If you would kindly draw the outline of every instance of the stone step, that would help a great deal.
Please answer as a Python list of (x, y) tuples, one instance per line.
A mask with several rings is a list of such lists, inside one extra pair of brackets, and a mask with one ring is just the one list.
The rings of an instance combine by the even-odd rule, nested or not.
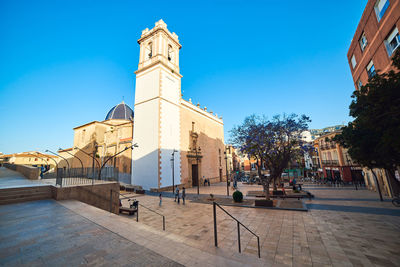
[(41, 196), (52, 197), (52, 195), (51, 191), (33, 192), (27, 191), (27, 192), (9, 193), (5, 195), (0, 194), (0, 200), (14, 199), (27, 198), (25, 197)]
[(25, 187), (11, 188), (1, 189), (0, 192), (0, 205), (29, 201), (47, 199), (52, 198), (52, 191), (50, 187), (48, 186), (40, 186), (36, 187)]
[(0, 200), (0, 205), (10, 204), (15, 203), (25, 202), (39, 200), (48, 199), (52, 198), (50, 194), (50, 196), (46, 194), (42, 194), (38, 195), (32, 196), (20, 198), (13, 198), (2, 200)]
[(13, 189), (15, 188), (9, 189), (4, 189), (0, 190), (0, 195), (5, 195), (22, 193), (27, 192), (51, 192), (51, 188), (46, 186), (42, 187), (28, 188), (23, 188)]
[(18, 192), (25, 191), (23, 192), (30, 191), (36, 191), (36, 192), (40, 191), (44, 191), (51, 190), (51, 187), (49, 186), (36, 186), (32, 187), (22, 187), (8, 188), (0, 189), (0, 195), (9, 193), (10, 192)]

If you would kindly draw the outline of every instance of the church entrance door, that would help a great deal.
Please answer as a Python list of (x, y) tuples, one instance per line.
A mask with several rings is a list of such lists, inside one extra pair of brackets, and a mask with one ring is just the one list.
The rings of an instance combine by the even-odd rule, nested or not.
[(198, 165), (196, 164), (192, 164), (192, 186), (198, 186), (198, 181), (199, 183), (198, 178), (199, 180), (198, 175)]

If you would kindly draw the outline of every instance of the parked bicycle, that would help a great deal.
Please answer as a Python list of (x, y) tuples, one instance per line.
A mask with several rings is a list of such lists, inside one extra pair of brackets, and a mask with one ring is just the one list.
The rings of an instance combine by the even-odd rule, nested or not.
[(398, 196), (392, 199), (392, 204), (397, 207), (400, 207), (400, 195), (398, 195)]

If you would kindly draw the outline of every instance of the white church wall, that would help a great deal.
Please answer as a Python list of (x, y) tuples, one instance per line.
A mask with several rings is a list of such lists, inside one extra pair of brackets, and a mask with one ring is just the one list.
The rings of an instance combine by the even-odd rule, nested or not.
[(158, 110), (159, 100), (155, 99), (139, 105), (135, 106), (134, 127), (134, 132), (133, 139), (139, 146), (132, 151), (132, 184), (141, 185), (144, 189), (157, 188), (158, 186), (158, 169), (157, 165), (158, 159), (158, 129), (159, 117)]
[(161, 97), (178, 105), (179, 105), (181, 97), (180, 84), (180, 77), (171, 73), (165, 67), (161, 67)]
[(160, 187), (172, 186), (172, 173), (171, 158), (173, 150), (175, 149), (179, 152), (175, 154), (174, 167), (174, 184), (180, 184), (181, 169), (180, 164), (180, 120), (179, 118), (180, 114), (180, 110), (179, 106), (173, 104), (167, 101), (161, 100), (160, 117), (160, 162), (161, 166), (160, 167), (161, 175)]
[(159, 96), (159, 88), (160, 72), (158, 67), (153, 67), (137, 75), (136, 82), (135, 100), (135, 104), (137, 104)]
[(179, 105), (180, 97), (180, 77), (169, 73), (171, 72), (163, 66), (161, 69), (161, 89), (160, 116), (160, 165), (160, 187), (172, 186), (172, 176), (171, 155), (174, 149), (178, 150), (178, 153), (175, 153), (174, 168), (174, 184), (180, 184), (180, 176), (181, 172), (180, 163), (180, 109)]

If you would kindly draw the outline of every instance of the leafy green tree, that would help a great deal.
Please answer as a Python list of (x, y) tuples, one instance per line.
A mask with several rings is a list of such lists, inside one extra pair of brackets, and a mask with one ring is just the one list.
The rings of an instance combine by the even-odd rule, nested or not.
[[(266, 195), (266, 199), (269, 199), (269, 186), (272, 181), (276, 190), (276, 181), (280, 178), (282, 173), (288, 166), (289, 162), (297, 158), (302, 153), (305, 146), (302, 136), (302, 132), (308, 129), (309, 118), (305, 115), (299, 116), (295, 114), (290, 115), (274, 116), (272, 120), (268, 120), (264, 117), (253, 115), (246, 117), (242, 125), (234, 127), (231, 131), (231, 141), (239, 147), (241, 152), (251, 158), (256, 159), (258, 173)], [(263, 162), (271, 175), (265, 177), (262, 173)]]
[(396, 185), (396, 190), (398, 193), (399, 183), (395, 177), (395, 170), (400, 164), (400, 71), (400, 48), (393, 57), (392, 65), (398, 70), (392, 70), (386, 73), (378, 73), (374, 76), (359, 90), (354, 91), (352, 97), (353, 99), (350, 105), (350, 115), (354, 117), (354, 121), (349, 123), (346, 127), (342, 128), (342, 133), (333, 139), (338, 142), (343, 146), (348, 148), (348, 152), (352, 158), (360, 164), (371, 169), (376, 179), (373, 168), (382, 168), (388, 171), (392, 184)]

